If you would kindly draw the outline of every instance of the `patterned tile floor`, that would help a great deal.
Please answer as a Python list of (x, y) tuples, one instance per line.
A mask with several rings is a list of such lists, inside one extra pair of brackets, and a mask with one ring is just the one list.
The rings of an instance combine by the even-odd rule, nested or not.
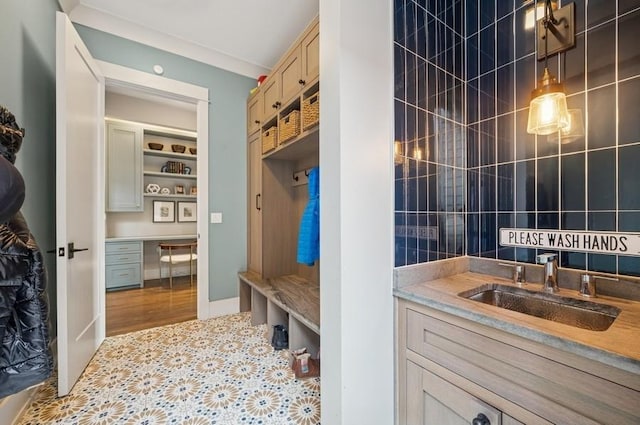
[(290, 424), (313, 425), (320, 423), (320, 378), (296, 379), (288, 364), (287, 351), (274, 351), (266, 339), (266, 325), (251, 327), (249, 314), (242, 313), (203, 321), (191, 321), (107, 338), (90, 363), (70, 395), (56, 399), (55, 377), (45, 384), (19, 422), (20, 425), (65, 424), (178, 424), (197, 425), (220, 424)]

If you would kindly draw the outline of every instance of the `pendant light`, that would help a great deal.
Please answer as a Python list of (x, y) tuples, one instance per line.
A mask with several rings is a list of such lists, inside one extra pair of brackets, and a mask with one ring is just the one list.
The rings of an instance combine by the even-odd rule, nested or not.
[[(546, 135), (559, 132), (569, 126), (570, 119), (563, 85), (548, 71), (548, 58), (549, 54), (565, 50), (575, 45), (575, 38), (573, 30), (573, 3), (556, 11), (558, 17), (554, 16), (551, 0), (545, 0), (545, 11), (544, 18), (539, 21), (538, 27), (539, 41), (538, 46), (540, 51), (540, 41), (544, 42), (544, 59), (545, 63), (544, 72), (537, 87), (532, 91), (527, 128), (527, 132), (531, 134)], [(549, 42), (553, 42), (552, 53), (549, 52)], [(555, 38), (550, 40), (550, 32)]]

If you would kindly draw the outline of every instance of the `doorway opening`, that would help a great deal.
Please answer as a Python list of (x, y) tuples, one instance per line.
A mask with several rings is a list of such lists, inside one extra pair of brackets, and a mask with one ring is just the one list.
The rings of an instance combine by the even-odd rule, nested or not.
[[(98, 62), (105, 73), (105, 127), (106, 161), (109, 162), (109, 128), (133, 128), (142, 136), (142, 155), (140, 162), (143, 180), (139, 183), (142, 189), (141, 208), (135, 211), (110, 211), (107, 204), (105, 219), (105, 289), (103, 301), (106, 337), (198, 318), (208, 318), (208, 239), (206, 232), (208, 141), (208, 90), (179, 82), (106, 63)], [(159, 245), (165, 243), (179, 246), (192, 244), (193, 260), (174, 264), (170, 267), (160, 260)], [(124, 273), (132, 269), (140, 274), (138, 284), (113, 288), (119, 276), (109, 274), (119, 268), (112, 263), (121, 259)], [(129, 249), (133, 246), (132, 256), (109, 256), (119, 249)], [(107, 174), (105, 189), (108, 200), (110, 188)], [(178, 248), (177, 255), (188, 255), (182, 251)]]

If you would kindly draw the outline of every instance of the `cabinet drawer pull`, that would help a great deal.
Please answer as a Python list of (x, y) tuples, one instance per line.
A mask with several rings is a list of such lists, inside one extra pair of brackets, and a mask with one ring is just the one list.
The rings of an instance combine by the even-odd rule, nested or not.
[(260, 121), (259, 120), (255, 120), (254, 123), (256, 124), (260, 124)]
[(302, 79), (300, 79), (299, 82), (300, 85), (305, 85), (306, 83), (306, 81)]
[(275, 102), (273, 105), (272, 103), (272, 108), (277, 109), (277, 105)]
[(472, 420), (472, 425), (491, 425), (491, 423), (489, 419), (484, 414), (480, 413)]
[(257, 194), (256, 197), (255, 201), (256, 203), (255, 205), (257, 210), (260, 211), (261, 209), (260, 203), (261, 195), (262, 194)]
[(126, 277), (130, 274), (127, 273), (123, 273), (125, 274), (120, 274), (119, 277)]

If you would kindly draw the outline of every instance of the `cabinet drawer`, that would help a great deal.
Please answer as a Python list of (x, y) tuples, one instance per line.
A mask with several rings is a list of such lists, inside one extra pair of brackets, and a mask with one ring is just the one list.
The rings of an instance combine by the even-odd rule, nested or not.
[(109, 289), (127, 286), (141, 286), (141, 263), (136, 263), (138, 264), (112, 265), (106, 266), (106, 288)]
[(142, 252), (142, 242), (134, 241), (128, 242), (107, 242), (105, 249), (106, 254), (122, 253), (137, 252)]
[(131, 252), (123, 251), (122, 253), (110, 254), (106, 255), (105, 264), (108, 265), (122, 264), (131, 263), (141, 263), (142, 259), (142, 254), (139, 252)]
[[(471, 424), (479, 414), (485, 415), (491, 424), (501, 424), (502, 414), (499, 410), (446, 381), (438, 376), (426, 370), (421, 369), (424, 410), (426, 415), (430, 418), (449, 418), (464, 419), (459, 423)], [(444, 423), (439, 421), (431, 423)], [(429, 423), (428, 420), (423, 423)]]

